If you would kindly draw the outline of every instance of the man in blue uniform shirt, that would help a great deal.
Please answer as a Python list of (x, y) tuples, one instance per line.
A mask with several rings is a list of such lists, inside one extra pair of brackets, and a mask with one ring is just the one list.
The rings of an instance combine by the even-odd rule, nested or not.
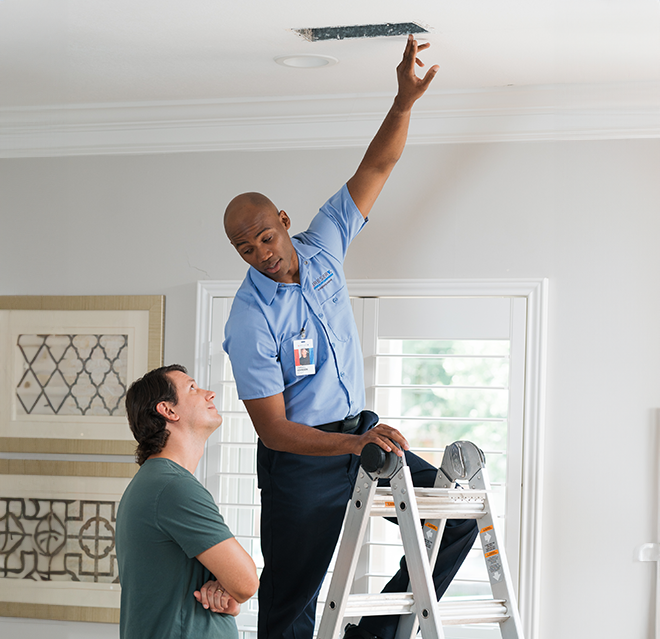
[[(362, 448), (371, 441), (402, 456), (409, 446), (401, 432), (379, 422), (376, 414), (364, 410), (363, 360), (342, 266), (349, 244), (366, 224), (367, 216), (405, 146), (412, 106), (424, 93), (438, 69), (434, 65), (422, 79), (415, 75), (418, 51), (428, 48), (409, 37), (401, 64), (397, 67), (399, 93), (354, 176), (322, 207), (305, 232), (289, 237), (290, 218), (261, 193), (243, 193), (230, 202), (225, 213), (225, 230), (233, 246), (251, 267), (235, 298), (226, 328), (224, 347), (231, 361), (239, 397), (243, 400), (259, 438), (257, 457), (262, 506), (261, 537), (265, 565), (259, 589), (259, 639), (312, 639), (317, 595), (338, 539), (347, 502), (352, 492)], [(473, 521), (449, 521), (433, 575), (438, 597), (445, 591), (472, 546), (477, 530)], [(364, 617), (359, 626), (349, 626), (344, 637), (394, 639), (398, 617)], [(433, 486), (437, 470), (413, 454), (405, 453), (416, 485)], [(403, 559), (401, 569), (385, 587), (390, 591), (406, 591), (409, 576)], [(313, 362), (303, 365), (297, 357), (304, 350), (314, 353)]]

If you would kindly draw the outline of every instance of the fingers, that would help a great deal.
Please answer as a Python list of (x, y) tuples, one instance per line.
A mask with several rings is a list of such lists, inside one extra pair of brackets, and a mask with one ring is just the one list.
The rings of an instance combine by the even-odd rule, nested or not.
[(375, 443), (387, 452), (393, 452), (398, 456), (403, 456), (403, 450), (409, 450), (409, 444), (403, 435), (397, 430), (384, 424), (379, 424), (362, 436), (363, 440), (363, 446), (369, 443)]
[(210, 600), (211, 596), (209, 592), (211, 588), (215, 589), (217, 582), (211, 581), (203, 585), (199, 592), (199, 597), (197, 597), (197, 594), (195, 595), (198, 601), (202, 604), (205, 609), (210, 609)]
[(205, 609), (209, 609), (213, 612), (221, 612), (227, 608), (229, 601), (229, 597), (220, 584), (216, 581), (208, 581), (199, 591), (195, 591), (194, 595), (198, 602), (202, 604)]
[(416, 60), (416, 56), (418, 49), (418, 45), (416, 41), (410, 33), (407, 41), (402, 61), (406, 67), (408, 67), (412, 72)]
[(229, 602), (229, 596), (221, 587), (214, 592), (214, 596), (212, 601), (211, 610), (213, 612), (222, 612), (226, 610), (228, 606)]
[(402, 61), (397, 68), (397, 72), (399, 89), (399, 95), (405, 101), (413, 103), (424, 93), (439, 70), (439, 66), (435, 65), (428, 70), (423, 78), (418, 77), (415, 70), (416, 66), (425, 67), (424, 63), (416, 56), (419, 52), (427, 49), (431, 46), (429, 42), (418, 44), (411, 34), (408, 37)]
[(409, 34), (404, 53), (403, 59), (408, 61), (412, 69), (415, 63), (416, 64), (421, 67), (425, 66), (423, 61), (416, 57), (418, 53), (429, 48), (431, 43), (427, 42), (419, 43), (414, 39), (413, 34)]
[(439, 65), (435, 65), (428, 70), (425, 75), (421, 82), (421, 86), (425, 91), (426, 89), (437, 73), (439, 69)]
[[(430, 47), (430, 43), (428, 42), (424, 42), (426, 43), (420, 43), (422, 44), (417, 43), (417, 53), (426, 49)], [(417, 57), (415, 57), (415, 62), (418, 66), (422, 67), (426, 66), (422, 60)]]
[(407, 40), (406, 46), (404, 52), (403, 59), (409, 58), (413, 52), (413, 48), (415, 48), (417, 44), (412, 34), (409, 34)]

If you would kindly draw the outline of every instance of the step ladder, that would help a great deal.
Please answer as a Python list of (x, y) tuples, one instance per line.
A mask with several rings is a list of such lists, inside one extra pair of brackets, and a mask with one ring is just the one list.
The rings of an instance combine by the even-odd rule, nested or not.
[[(384, 451), (375, 444), (367, 444), (361, 456), (361, 464), (351, 500), (348, 505), (334, 571), (316, 639), (342, 639), (344, 618), (374, 615), (402, 615), (398, 625), (396, 639), (413, 639), (419, 627), (423, 639), (444, 639), (443, 625), (486, 623), (499, 623), (502, 639), (524, 639), (511, 577), (503, 547), (499, 542), (488, 497), (489, 486), (485, 470), (485, 458), (482, 451), (471, 442), (459, 441), (447, 447), (433, 488), (415, 488), (405, 458)], [(447, 519), (476, 519), (493, 595), (492, 599), (466, 599), (437, 601), (432, 578), (432, 567), (435, 563)], [(349, 594), (354, 578), (360, 551), (370, 516), (397, 517), (410, 577), (409, 593)], [(377, 488), (378, 479), (390, 479), (391, 488)], [(470, 488), (457, 487), (457, 480), (466, 480)]]

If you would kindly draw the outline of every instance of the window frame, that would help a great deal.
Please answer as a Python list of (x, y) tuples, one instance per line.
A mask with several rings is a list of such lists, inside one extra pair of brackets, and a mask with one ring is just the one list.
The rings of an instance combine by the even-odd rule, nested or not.
[[(519, 570), (519, 607), (526, 635), (530, 637), (538, 636), (540, 616), (540, 564), (541, 560), (543, 497), (543, 454), (545, 415), (548, 305), (548, 278), (528, 279), (408, 280), (347, 280), (349, 295), (359, 297), (404, 296), (492, 297), (525, 298), (527, 304), (523, 422), (523, 438), (520, 563)], [(210, 359), (213, 348), (211, 341), (211, 314), (213, 297), (234, 297), (240, 285), (240, 281), (207, 281), (198, 281), (194, 375), (200, 386), (205, 387), (209, 380)], [(195, 474), (204, 483), (206, 472), (206, 455), (204, 455)]]

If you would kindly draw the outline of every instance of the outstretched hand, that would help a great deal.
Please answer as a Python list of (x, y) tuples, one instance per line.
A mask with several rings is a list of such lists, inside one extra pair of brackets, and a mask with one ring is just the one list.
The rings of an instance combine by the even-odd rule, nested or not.
[(396, 100), (400, 101), (402, 108), (410, 109), (416, 100), (420, 98), (425, 92), (439, 69), (439, 65), (435, 65), (428, 69), (423, 78), (418, 77), (415, 70), (415, 64), (423, 68), (424, 64), (417, 56), (419, 52), (429, 48), (430, 43), (418, 44), (411, 33), (408, 38), (402, 61), (397, 67), (398, 87), (398, 92)]

